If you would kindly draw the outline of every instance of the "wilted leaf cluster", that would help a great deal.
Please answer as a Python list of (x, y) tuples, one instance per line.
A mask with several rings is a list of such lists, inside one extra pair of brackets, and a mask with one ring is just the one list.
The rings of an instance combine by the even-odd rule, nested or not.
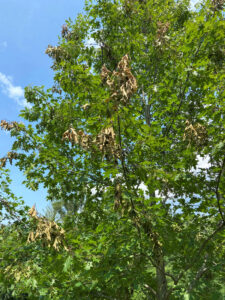
[(12, 122), (8, 122), (4, 120), (1, 120), (0, 127), (1, 125), (1, 128), (7, 131), (11, 131), (12, 129), (21, 130), (22, 130), (24, 125), (22, 123), (14, 122), (16, 121)]
[[(125, 55), (119, 62), (117, 67), (117, 71), (110, 72), (104, 64), (101, 71), (101, 78), (104, 83), (109, 87), (111, 95), (106, 101), (112, 101), (114, 104), (114, 109), (117, 110), (119, 104), (121, 103), (124, 105), (128, 104), (131, 96), (136, 92), (137, 88), (137, 83), (136, 79), (131, 72), (129, 66), (129, 62), (128, 55)], [(100, 133), (95, 137), (86, 134), (81, 130), (77, 131), (71, 126), (63, 135), (62, 139), (64, 140), (68, 139), (72, 144), (78, 144), (87, 151), (90, 147), (94, 145), (103, 153), (104, 158), (106, 154), (111, 154), (115, 158), (119, 158), (121, 153), (120, 147), (116, 141), (116, 135), (113, 126), (102, 129)], [(81, 107), (86, 111), (90, 106), (90, 104), (86, 104)]]
[(0, 168), (5, 167), (6, 165), (7, 160), (9, 161), (12, 166), (12, 163), (13, 159), (17, 159), (19, 158), (19, 154), (18, 154), (15, 152), (8, 152), (6, 157), (1, 158), (0, 161)]
[[(129, 200), (129, 199), (123, 197), (123, 187), (121, 183), (117, 180), (115, 180), (114, 193), (114, 210), (120, 212), (121, 214), (121, 216), (123, 216), (127, 213), (131, 212), (133, 208), (132, 207), (131, 203)], [(139, 223), (138, 217), (137, 216), (134, 221), (136, 225), (137, 224)]]
[(129, 100), (132, 95), (136, 92), (137, 88), (137, 83), (136, 79), (132, 73), (129, 66), (129, 60), (128, 55), (125, 55), (118, 64), (117, 69), (117, 71), (110, 72), (104, 64), (101, 71), (101, 77), (103, 82), (109, 87), (110, 93), (110, 98), (106, 100), (109, 101), (114, 101), (115, 105), (116, 110), (119, 104), (125, 105), (129, 104)]
[(159, 47), (165, 44), (168, 40), (168, 36), (166, 34), (169, 29), (170, 25), (170, 23), (168, 22), (164, 23), (160, 21), (158, 21), (157, 24), (157, 32), (155, 44)]
[(120, 154), (120, 151), (119, 146), (116, 142), (116, 136), (113, 127), (109, 127), (104, 129), (95, 137), (94, 138), (80, 130), (77, 133), (74, 128), (70, 127), (63, 135), (62, 140), (69, 140), (72, 144), (76, 144), (80, 145), (83, 149), (88, 150), (92, 147), (92, 151), (94, 149), (93, 146), (95, 146), (103, 153), (103, 157), (107, 154), (111, 154), (114, 158), (119, 158)]
[(186, 126), (183, 138), (184, 141), (188, 141), (189, 142), (188, 146), (192, 145), (196, 145), (197, 147), (205, 145), (207, 142), (207, 136), (208, 138), (206, 127), (200, 123), (192, 124), (187, 120), (186, 121)]
[(47, 54), (52, 58), (56, 60), (55, 61), (56, 63), (60, 63), (63, 59), (68, 59), (69, 57), (68, 53), (60, 46), (54, 46), (48, 45), (48, 46), (45, 52)]
[(81, 130), (80, 130), (77, 132), (71, 125), (70, 128), (66, 131), (65, 131), (63, 135), (62, 140), (68, 140), (73, 144), (77, 144), (79, 145), (86, 150), (87, 150), (90, 148), (92, 141), (92, 139), (90, 135), (86, 134)]
[(67, 248), (64, 244), (65, 233), (64, 229), (63, 229), (53, 221), (50, 221), (43, 217), (39, 217), (35, 208), (35, 206), (34, 206), (29, 210), (29, 214), (32, 219), (34, 219), (36, 226), (36, 230), (29, 233), (27, 240), (28, 243), (34, 242), (38, 240), (42, 242), (43, 247), (47, 246), (47, 247), (51, 248), (51, 247), (56, 250), (59, 251), (62, 246), (66, 251), (68, 249)]

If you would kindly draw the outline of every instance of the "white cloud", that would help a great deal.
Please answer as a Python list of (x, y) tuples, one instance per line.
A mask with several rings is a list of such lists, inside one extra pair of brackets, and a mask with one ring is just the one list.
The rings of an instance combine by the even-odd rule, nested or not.
[(95, 38), (93, 38), (89, 35), (85, 41), (86, 46), (89, 48), (94, 47), (96, 49), (100, 48), (99, 44), (93, 39)]
[(26, 99), (24, 99), (24, 91), (22, 87), (13, 85), (13, 81), (11, 77), (7, 76), (4, 74), (0, 72), (0, 87), (1, 91), (9, 97), (9, 98), (14, 100), (18, 104), (21, 106), (28, 107), (29, 109), (30, 105), (30, 104), (27, 103)]
[(143, 182), (139, 185), (139, 189), (141, 189), (144, 193), (144, 197), (147, 198), (148, 198), (148, 188)]
[(205, 169), (211, 168), (209, 167), (211, 166), (209, 162), (210, 159), (208, 155), (203, 157), (202, 157), (198, 155), (197, 157), (198, 161), (197, 168), (198, 170), (202, 168)]
[(95, 187), (91, 189), (91, 193), (93, 196), (97, 194), (97, 189)]
[(207, 155), (203, 157), (202, 157), (199, 155), (197, 155), (197, 164), (195, 168), (193, 167), (192, 166), (191, 170), (193, 173), (193, 174), (197, 175), (199, 173), (203, 171), (203, 172), (207, 172), (207, 168), (208, 170), (211, 166), (210, 161), (210, 157)]
[(199, 1), (200, 0), (191, 0), (190, 2), (190, 6), (191, 10), (195, 10), (196, 9), (195, 6)]

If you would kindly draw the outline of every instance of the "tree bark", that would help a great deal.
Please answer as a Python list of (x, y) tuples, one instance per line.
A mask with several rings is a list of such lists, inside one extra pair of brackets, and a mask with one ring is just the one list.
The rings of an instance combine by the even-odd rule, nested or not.
[(158, 240), (155, 240), (154, 253), (154, 258), (156, 263), (155, 268), (156, 266), (156, 272), (157, 288), (157, 292), (156, 294), (157, 300), (167, 300), (168, 298), (168, 293), (167, 280), (165, 272), (165, 266), (163, 254), (161, 246)]
[(152, 264), (156, 269), (156, 281), (157, 285), (156, 294), (156, 299), (159, 300), (168, 300), (169, 298), (168, 288), (166, 275), (164, 257), (161, 243), (160, 243), (158, 234), (154, 231), (152, 227), (151, 220), (149, 219), (150, 220), (146, 221), (142, 224), (144, 231), (151, 240), (153, 243), (153, 259), (150, 259)]

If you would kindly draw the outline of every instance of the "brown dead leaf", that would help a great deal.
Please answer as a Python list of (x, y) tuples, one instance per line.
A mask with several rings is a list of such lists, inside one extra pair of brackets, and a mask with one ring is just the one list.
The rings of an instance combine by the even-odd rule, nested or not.
[(190, 144), (194, 144), (197, 146), (204, 146), (204, 145), (207, 141), (208, 136), (207, 133), (206, 127), (200, 123), (192, 124), (187, 120), (186, 121), (186, 127), (184, 131), (183, 140), (189, 142), (188, 146), (192, 145)]
[(90, 104), (88, 103), (84, 104), (82, 107), (84, 110), (88, 110), (86, 109), (90, 108)]
[(103, 64), (101, 75), (101, 77), (104, 83), (108, 86), (110, 91), (111, 91), (110, 99), (117, 102), (117, 105), (122, 102), (124, 105), (128, 104), (130, 97), (136, 92), (137, 88), (137, 83), (136, 79), (131, 72), (131, 71), (129, 67), (129, 60), (128, 55), (125, 55), (118, 64), (117, 69), (117, 71), (113, 71), (112, 74)]

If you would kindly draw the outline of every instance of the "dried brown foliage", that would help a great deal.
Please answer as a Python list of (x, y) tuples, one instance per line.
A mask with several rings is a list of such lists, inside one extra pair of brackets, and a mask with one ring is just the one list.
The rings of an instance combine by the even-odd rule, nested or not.
[[(129, 102), (130, 97), (134, 94), (137, 89), (137, 82), (131, 71), (129, 67), (129, 62), (128, 55), (125, 55), (118, 64), (117, 71), (110, 72), (104, 64), (101, 72), (101, 78), (103, 82), (108, 86), (111, 93), (110, 98), (105, 101), (113, 101), (115, 110), (117, 110), (119, 104), (127, 105)], [(103, 153), (103, 157), (106, 157), (107, 159), (116, 158), (120, 158), (120, 147), (116, 141), (116, 135), (113, 126), (108, 127), (101, 130), (101, 131), (97, 136), (93, 137), (85, 133), (81, 130), (77, 132), (71, 125), (68, 130), (64, 132), (62, 140), (69, 140), (73, 144), (77, 144), (86, 150), (89, 150), (92, 146), (97, 148)], [(89, 103), (82, 105), (82, 109), (86, 110), (90, 107)]]
[[(2, 119), (0, 125), (3, 130), (10, 131), (14, 129), (18, 131), (24, 130), (24, 125), (23, 123), (19, 123), (14, 121), (15, 122), (8, 122)], [(7, 166), (6, 165), (7, 160), (12, 164), (13, 159), (17, 159), (19, 156), (20, 155), (14, 152), (8, 152), (7, 156), (4, 157), (0, 159), (0, 168), (3, 167)]]
[(170, 24), (169, 22), (163, 23), (160, 21), (158, 21), (157, 24), (157, 29), (156, 42), (155, 40), (156, 46), (158, 46), (159, 47), (163, 45), (167, 42), (168, 38), (166, 35), (166, 34), (169, 29)]
[(170, 24), (169, 22), (164, 23), (160, 21), (158, 21), (157, 24), (157, 37), (159, 38), (160, 36), (164, 36), (167, 31), (168, 31)]
[(65, 231), (53, 221), (47, 220), (47, 219), (43, 217), (39, 217), (35, 208), (35, 206), (34, 206), (29, 210), (29, 214), (31, 218), (35, 220), (36, 226), (36, 230), (29, 233), (27, 241), (29, 243), (39, 240), (41, 241), (43, 246), (51, 247), (58, 251), (59, 251), (62, 246), (66, 251), (68, 251), (67, 247), (65, 245), (64, 241), (65, 235)]
[(105, 65), (105, 63), (102, 67), (101, 72), (101, 78), (104, 83), (106, 83), (106, 82), (108, 78), (111, 74), (111, 73), (107, 68)]
[(82, 131), (80, 129), (77, 133), (73, 127), (71, 125), (70, 127), (63, 135), (62, 140), (68, 140), (73, 144), (78, 144), (83, 148), (87, 150), (90, 148), (92, 141), (92, 139), (90, 135), (86, 134)]
[(20, 123), (13, 121), (15, 122), (8, 122), (4, 120), (1, 120), (0, 127), (1, 125), (1, 128), (7, 131), (11, 131), (12, 129), (21, 130), (22, 130), (21, 126), (19, 125), (23, 125), (22, 123), (18, 124)]
[(8, 157), (3, 157), (5, 158), (1, 158), (0, 161), (0, 168), (4, 168), (6, 166), (7, 158)]
[(111, 154), (114, 158), (118, 158), (120, 153), (120, 150), (118, 145), (116, 142), (116, 136), (113, 127), (109, 127), (104, 129), (94, 138), (80, 130), (77, 133), (74, 128), (70, 127), (63, 135), (62, 140), (68, 140), (73, 144), (77, 144), (79, 145), (86, 150), (88, 150), (93, 146), (97, 146), (98, 149), (102, 152), (104, 156), (107, 154)]
[(7, 156), (0, 159), (0, 168), (2, 168), (6, 166), (7, 159), (10, 163), (11, 165), (13, 160), (13, 159), (17, 159), (19, 156), (20, 155), (15, 152), (8, 152)]
[(207, 141), (207, 132), (205, 126), (201, 125), (200, 123), (192, 124), (187, 120), (186, 122), (186, 126), (183, 137), (183, 140), (189, 142), (188, 146), (192, 145), (190, 144), (194, 144), (197, 146), (204, 146)]
[(57, 93), (61, 95), (62, 94), (62, 90), (56, 86), (54, 86), (56, 85), (52, 86), (52, 91), (53, 93)]
[(65, 24), (63, 25), (62, 26), (61, 34), (63, 38), (69, 39), (71, 36), (71, 32), (69, 30), (67, 25)]
[(90, 104), (88, 103), (84, 104), (82, 107), (84, 110), (88, 110), (86, 109), (90, 108)]
[(93, 141), (93, 142), (99, 149), (104, 155), (109, 154), (110, 154), (115, 158), (119, 158), (120, 156), (120, 148), (116, 141), (116, 135), (114, 131), (113, 127), (109, 127), (102, 130)]
[(119, 208), (122, 204), (122, 192), (121, 185), (120, 183), (116, 183), (115, 188), (115, 195), (114, 206), (114, 210), (118, 210)]
[(129, 62), (128, 55), (125, 55), (118, 64), (117, 69), (118, 70), (112, 72), (107, 69), (105, 65), (103, 65), (101, 73), (101, 77), (103, 82), (104, 83), (108, 86), (111, 93), (110, 98), (106, 100), (108, 101), (112, 100), (115, 101), (117, 105), (121, 103), (125, 105), (129, 103), (129, 100), (132, 95), (136, 92), (137, 88), (137, 83), (136, 79), (131, 72), (129, 65)]
[(55, 59), (56, 62), (60, 62), (63, 59), (68, 59), (70, 58), (67, 52), (60, 46), (54, 46), (48, 45), (48, 46), (45, 52), (50, 57), (54, 59)]
[(122, 187), (121, 181), (120, 183), (117, 178), (116, 180), (115, 178), (114, 195), (114, 209), (115, 211), (119, 211), (121, 214), (123, 216), (128, 213), (132, 211), (133, 208), (130, 201), (124, 197), (123, 198)]

